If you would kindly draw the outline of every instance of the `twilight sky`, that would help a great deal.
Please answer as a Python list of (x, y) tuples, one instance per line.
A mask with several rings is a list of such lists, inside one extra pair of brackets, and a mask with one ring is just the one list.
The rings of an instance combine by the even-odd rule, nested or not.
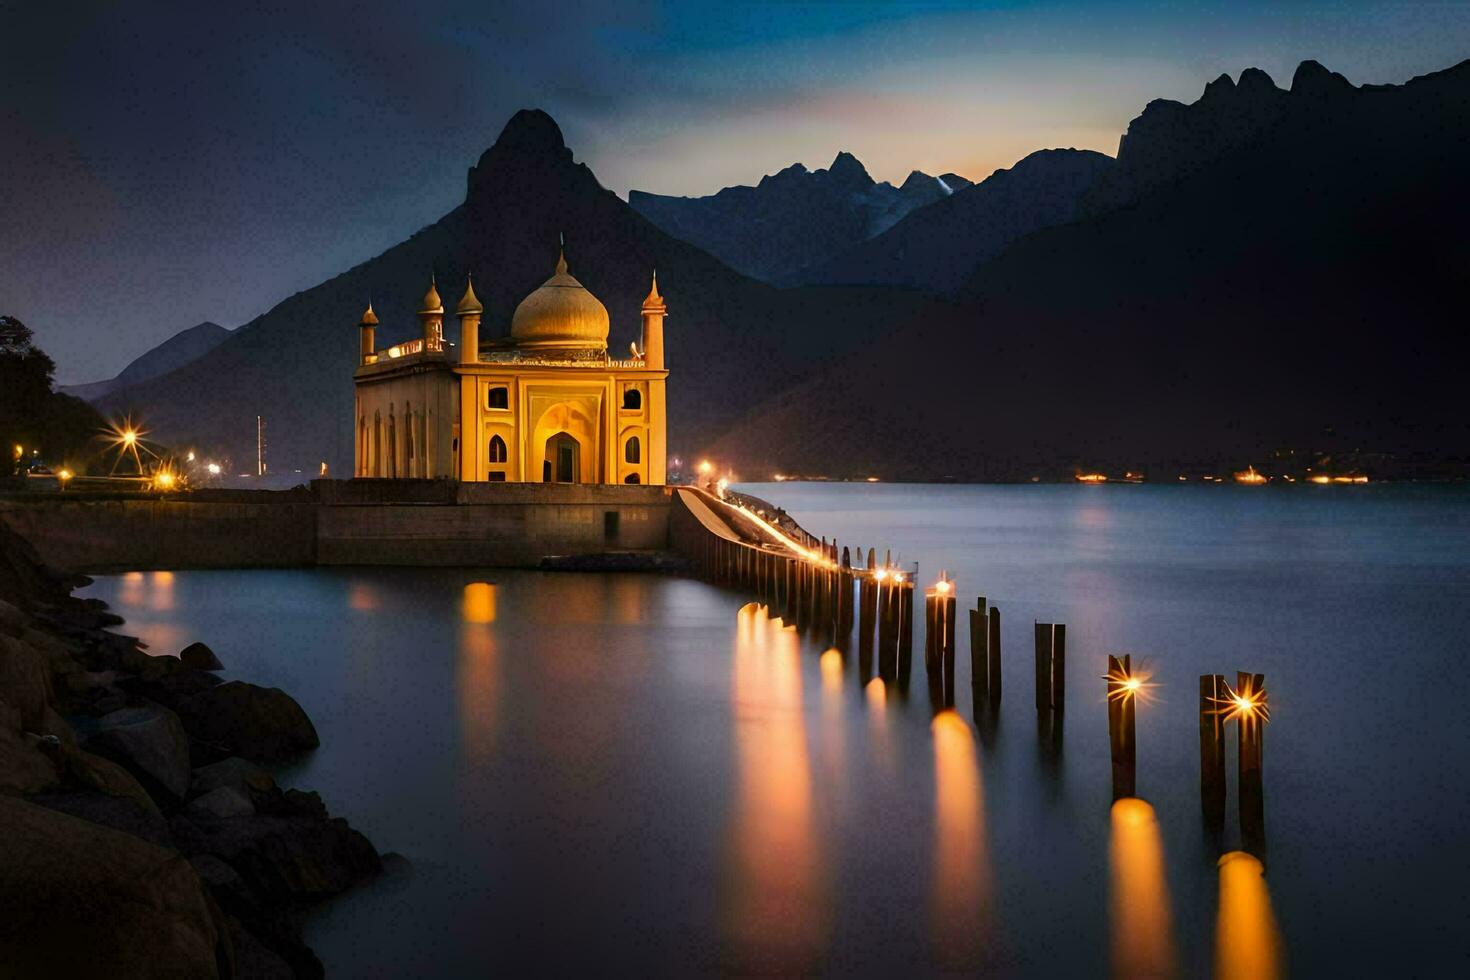
[(0, 310), (25, 320), (58, 362), (63, 383), (107, 378), (148, 347), (205, 318), (234, 328), (287, 297), (382, 251), (453, 208), (463, 197), (465, 172), (518, 107), (540, 106), (557, 118), (575, 152), (610, 187), (696, 195), (755, 180), (794, 161), (825, 167), (840, 148), (855, 152), (876, 179), (901, 180), (912, 168), (982, 177), (1041, 147), (1076, 146), (1113, 153), (1128, 122), (1151, 98), (1197, 99), (1207, 80), (1256, 65), (1286, 87), (1297, 62), (1313, 57), (1357, 83), (1393, 83), (1470, 58), (1470, 4), (1455, 2), (1083, 2), (747, 3), (480, 2), (227, 4), (0, 0)]

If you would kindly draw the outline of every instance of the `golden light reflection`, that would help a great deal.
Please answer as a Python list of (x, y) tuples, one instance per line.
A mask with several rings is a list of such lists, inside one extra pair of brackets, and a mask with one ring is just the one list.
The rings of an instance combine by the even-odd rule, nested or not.
[(496, 593), (494, 584), (485, 582), (467, 583), (463, 588), (462, 615), (466, 623), (493, 623), (496, 617)]
[(985, 835), (981, 779), (974, 737), (969, 725), (952, 709), (938, 713), (932, 721), (935, 768), (935, 843), (931, 917), (938, 963), (946, 970), (973, 968), (979, 963), (994, 933), (991, 917), (991, 871)]
[(824, 850), (815, 832), (811, 769), (802, 705), (802, 685), (799, 639), (794, 632), (777, 627), (764, 608), (751, 602), (739, 611), (733, 662), (733, 678), (737, 787), (732, 823), (732, 860), (722, 902), (725, 928), (737, 945), (742, 966), (757, 968), (779, 965), (783, 970), (817, 962), (826, 943), (829, 911)]
[(1169, 977), (1176, 975), (1176, 960), (1173, 939), (1171, 905), (1167, 886), (1161, 833), (1153, 808), (1143, 800), (1131, 797), (1118, 800), (1112, 807), (1110, 855), (1111, 875), (1111, 923), (1113, 976), (1118, 977)]
[(119, 600), (126, 606), (138, 607), (143, 605), (145, 601), (145, 574), (139, 570), (123, 574)]
[(1215, 973), (1217, 980), (1273, 980), (1281, 973), (1280, 940), (1261, 861), (1242, 850), (1225, 854), (1219, 861), (1219, 893), (1216, 934)]
[[(501, 696), (500, 665), (495, 633), (488, 625), (490, 620), (466, 620), (461, 629), (456, 672), (457, 676), (455, 687), (462, 743), (466, 760), (472, 769), (483, 764), (491, 757), (497, 732)], [(493, 586), (491, 586), (491, 613), (493, 619)]]
[(174, 590), (175, 576), (171, 571), (157, 571), (150, 573), (149, 588), (148, 608), (157, 611), (171, 611), (174, 607)]
[(823, 653), (820, 659), (820, 666), (823, 683), (824, 694), (836, 694), (840, 695), (844, 668), (842, 654), (834, 648)]
[(376, 591), (367, 582), (355, 581), (350, 583), (348, 593), (348, 604), (351, 609), (362, 612), (368, 612), (377, 609), (379, 604)]

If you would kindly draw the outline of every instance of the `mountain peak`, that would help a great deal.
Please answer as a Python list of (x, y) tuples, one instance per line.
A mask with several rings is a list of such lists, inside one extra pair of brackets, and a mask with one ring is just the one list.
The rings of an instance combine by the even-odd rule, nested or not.
[(488, 174), (505, 162), (515, 161), (521, 164), (549, 168), (572, 162), (572, 151), (567, 147), (560, 127), (549, 114), (539, 109), (523, 109), (516, 112), (506, 124), (493, 145), (483, 152), (476, 166), (470, 168), (468, 175), (468, 196), (474, 196), (482, 174)]
[(1298, 66), (1292, 80), (1291, 91), (1293, 95), (1327, 97), (1352, 91), (1354, 87), (1345, 77), (1340, 74), (1329, 70), (1315, 60), (1305, 60)]
[(836, 156), (828, 169), (829, 175), (839, 180), (845, 181), (861, 182), (867, 184), (873, 183), (872, 179), (861, 162), (854, 155), (847, 151), (840, 151)]

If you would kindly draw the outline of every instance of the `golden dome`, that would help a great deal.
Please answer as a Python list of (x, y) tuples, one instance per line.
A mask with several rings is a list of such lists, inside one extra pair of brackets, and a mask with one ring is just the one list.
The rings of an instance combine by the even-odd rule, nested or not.
[(458, 305), (456, 311), (459, 316), (483, 313), (483, 306), (474, 292), (472, 282), (472, 276), (467, 276), (467, 285), (465, 293)]
[(520, 345), (605, 349), (610, 327), (609, 315), (604, 305), (568, 273), (563, 254), (558, 260), (555, 274), (522, 301), (513, 313), (511, 338)]
[(420, 314), (443, 314), (443, 304), (436, 287), (433, 277), (431, 277), (431, 285), (424, 297), (421, 305)]

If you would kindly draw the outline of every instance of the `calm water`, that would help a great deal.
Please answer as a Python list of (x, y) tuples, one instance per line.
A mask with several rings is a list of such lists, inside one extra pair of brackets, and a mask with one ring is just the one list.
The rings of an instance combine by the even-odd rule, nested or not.
[[(1210, 973), (1222, 918), (1239, 956), (1257, 953), (1273, 915), (1293, 974), (1448, 975), (1469, 967), (1463, 898), (1470, 862), (1466, 642), (1470, 629), (1470, 494), (1456, 488), (928, 487), (788, 484), (746, 488), (781, 503), (810, 529), (854, 544), (890, 546), (928, 581), (947, 568), (968, 597), (984, 593), (1003, 610), (1006, 691), (997, 733), (982, 741), (962, 714), (931, 721), (919, 661), (908, 701), (858, 680), (856, 665), (780, 629), (733, 594), (700, 583), (655, 577), (460, 570), (340, 570), (148, 573), (102, 578), (92, 587), (163, 653), (206, 638), (235, 676), (287, 688), (316, 720), (324, 746), (284, 779), (320, 790), (332, 808), (409, 863), (315, 916), (307, 933), (332, 973), (345, 976), (475, 975), (527, 965), (550, 971), (927, 973), (963, 969), (1032, 976), (1100, 975), (1119, 962)], [(1265, 673), (1274, 713), (1266, 737), (1267, 890), (1233, 887), (1222, 902), (1217, 846), (1199, 826), (1196, 676), (1239, 669)], [(1138, 713), (1139, 794), (1154, 805), (1158, 823), (1111, 818), (1103, 681), (1107, 653), (1143, 657), (1159, 687)], [(1068, 623), (1068, 710), (1059, 760), (1045, 759), (1031, 702), (1032, 620)], [(1233, 764), (1225, 847), (1237, 840)], [(961, 638), (960, 690), (968, 691), (967, 639)]]

